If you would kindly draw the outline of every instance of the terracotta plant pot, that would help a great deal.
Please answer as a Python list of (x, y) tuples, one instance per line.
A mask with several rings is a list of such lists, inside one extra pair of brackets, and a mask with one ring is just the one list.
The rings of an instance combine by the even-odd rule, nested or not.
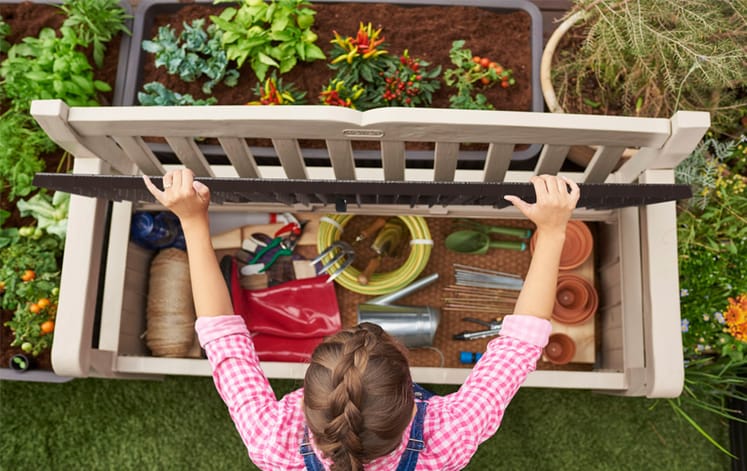
[(544, 354), (551, 363), (560, 365), (569, 363), (573, 358), (576, 351), (576, 347), (575, 343), (571, 337), (565, 334), (559, 333), (550, 335), (548, 343), (544, 350)]
[[(566, 237), (561, 256), (559, 270), (571, 270), (576, 268), (583, 264), (589, 257), (593, 248), (593, 237), (589, 228), (584, 222), (576, 220), (570, 220), (567, 225), (566, 232)], [(536, 243), (537, 234), (536, 230), (530, 241), (530, 250), (532, 254)]]
[(558, 276), (555, 305), (554, 305), (552, 318), (561, 323), (570, 325), (583, 323), (596, 313), (599, 301), (597, 292), (590, 282), (581, 276), (570, 274), (566, 274)]

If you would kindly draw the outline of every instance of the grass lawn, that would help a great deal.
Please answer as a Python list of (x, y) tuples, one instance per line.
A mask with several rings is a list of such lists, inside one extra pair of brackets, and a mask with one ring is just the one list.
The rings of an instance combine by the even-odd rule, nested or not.
[[(162, 381), (79, 379), (61, 384), (0, 381), (0, 470), (204, 470), (254, 469), (209, 377), (170, 377)], [(622, 398), (583, 391), (524, 388), (520, 391), (507, 411), (502, 427), (495, 436), (482, 445), (467, 470), (543, 470), (728, 470), (729, 460), (675, 415), (666, 403), (640, 398)], [(728, 443), (728, 429), (717, 417), (696, 412), (698, 422), (724, 444)], [(300, 385), (296, 381), (272, 380), (273, 386), (280, 396)], [(454, 386), (428, 386), (435, 392), (443, 394), (453, 391)]]

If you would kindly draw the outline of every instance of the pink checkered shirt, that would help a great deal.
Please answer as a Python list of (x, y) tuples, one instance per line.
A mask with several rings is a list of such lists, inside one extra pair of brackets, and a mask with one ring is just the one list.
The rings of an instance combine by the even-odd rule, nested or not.
[[(479, 445), (497, 431), (507, 406), (528, 374), (534, 370), (551, 331), (550, 322), (532, 316), (512, 315), (505, 317), (500, 335), (489, 343), (486, 352), (457, 392), (444, 396), (434, 396), (429, 401), (424, 426), (425, 449), (421, 451), (417, 464), (417, 470), (458, 470), (467, 465)], [(211, 365), (216, 388), (224, 401), (253, 462), (263, 470), (304, 470), (305, 466), (299, 449), (303, 435), (304, 417), (302, 405), (302, 388), (277, 400), (261, 368), (245, 323), (240, 316), (200, 317), (196, 323), (197, 333)], [(410, 432), (408, 427), (398, 448), (366, 465), (365, 470), (395, 470), (407, 443)], [(330, 464), (315, 450), (326, 467)]]

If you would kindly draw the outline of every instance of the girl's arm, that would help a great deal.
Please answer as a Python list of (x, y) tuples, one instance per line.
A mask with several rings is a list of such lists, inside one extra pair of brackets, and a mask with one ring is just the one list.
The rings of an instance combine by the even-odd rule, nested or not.
[(532, 177), (531, 181), (535, 187), (536, 203), (529, 204), (515, 196), (505, 196), (511, 202), (529, 219), (537, 226), (535, 249), (525, 281), (514, 309), (515, 314), (531, 315), (550, 320), (555, 300), (555, 295), (560, 257), (565, 239), (566, 225), (579, 198), (580, 192), (576, 183), (564, 178), (545, 175)]
[(208, 207), (210, 200), (210, 192), (206, 185), (194, 180), (194, 176), (191, 170), (186, 169), (167, 173), (163, 178), (164, 190), (159, 190), (145, 175), (143, 178), (147, 188), (159, 202), (172, 211), (180, 220), (186, 242), (193, 297), (197, 317), (225, 315), (234, 313), (229, 292), (220, 270), (211, 241), (209, 230)]
[[(579, 187), (569, 180), (552, 176), (532, 177), (537, 199), (535, 204), (529, 204), (514, 196), (505, 196), (525, 215), (537, 225), (537, 239), (529, 270), (514, 310), (514, 315), (505, 317), (500, 336), (489, 343), (486, 351), (458, 392), (443, 397), (442, 401), (432, 401), (433, 408), (442, 412), (436, 416), (444, 423), (435, 424), (433, 429), (446, 430), (461, 437), (458, 444), (443, 438), (443, 449), (432, 449), (434, 453), (447, 457), (450, 463), (466, 465), (479, 444), (497, 431), (506, 408), (529, 373), (534, 370), (551, 331), (550, 319), (554, 303), (559, 263), (567, 223), (579, 197)], [(432, 447), (442, 444), (438, 439)]]
[[(162, 192), (144, 175), (145, 185), (158, 201), (180, 218), (186, 241), (193, 297), (197, 316), (196, 329), (211, 366), (216, 389), (225, 403), (241, 437), (256, 464), (272, 469), (288, 469), (285, 450), (291, 448), (288, 442), (295, 437), (290, 433), (278, 433), (284, 423), (301, 409), (297, 406), (299, 392), (288, 396), (282, 401), (277, 401), (269, 383), (260, 366), (251, 337), (242, 317), (234, 315), (231, 298), (217, 261), (209, 233), (208, 207), (210, 198), (209, 188), (195, 180), (191, 170), (185, 169), (167, 173), (163, 178), (165, 188)], [(294, 449), (287, 459), (297, 459), (298, 452)]]

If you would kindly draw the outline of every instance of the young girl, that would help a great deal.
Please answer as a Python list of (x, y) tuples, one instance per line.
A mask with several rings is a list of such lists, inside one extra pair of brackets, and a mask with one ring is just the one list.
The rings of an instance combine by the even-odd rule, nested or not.
[(194, 180), (189, 169), (166, 173), (162, 192), (145, 176), (144, 183), (157, 200), (179, 217), (185, 235), (197, 317), (196, 330), (211, 365), (215, 384), (254, 463), (264, 470), (427, 470), (460, 469), (467, 465), (479, 445), (497, 431), (505, 409), (528, 374), (533, 370), (548, 340), (561, 250), (564, 242), (566, 224), (579, 198), (579, 187), (569, 180), (552, 176), (532, 177), (537, 202), (531, 205), (514, 196), (505, 197), (537, 226), (537, 238), (533, 258), (513, 314), (504, 318), (501, 334), (488, 344), (487, 350), (458, 391), (442, 397), (429, 395), (413, 384), (404, 347), (374, 324), (363, 324), (330, 337), (316, 348), (305, 376), (304, 387), (277, 400), (261, 368), (245, 323), (233, 310), (231, 300), (211, 244), (207, 211), (210, 197), (208, 187)]

